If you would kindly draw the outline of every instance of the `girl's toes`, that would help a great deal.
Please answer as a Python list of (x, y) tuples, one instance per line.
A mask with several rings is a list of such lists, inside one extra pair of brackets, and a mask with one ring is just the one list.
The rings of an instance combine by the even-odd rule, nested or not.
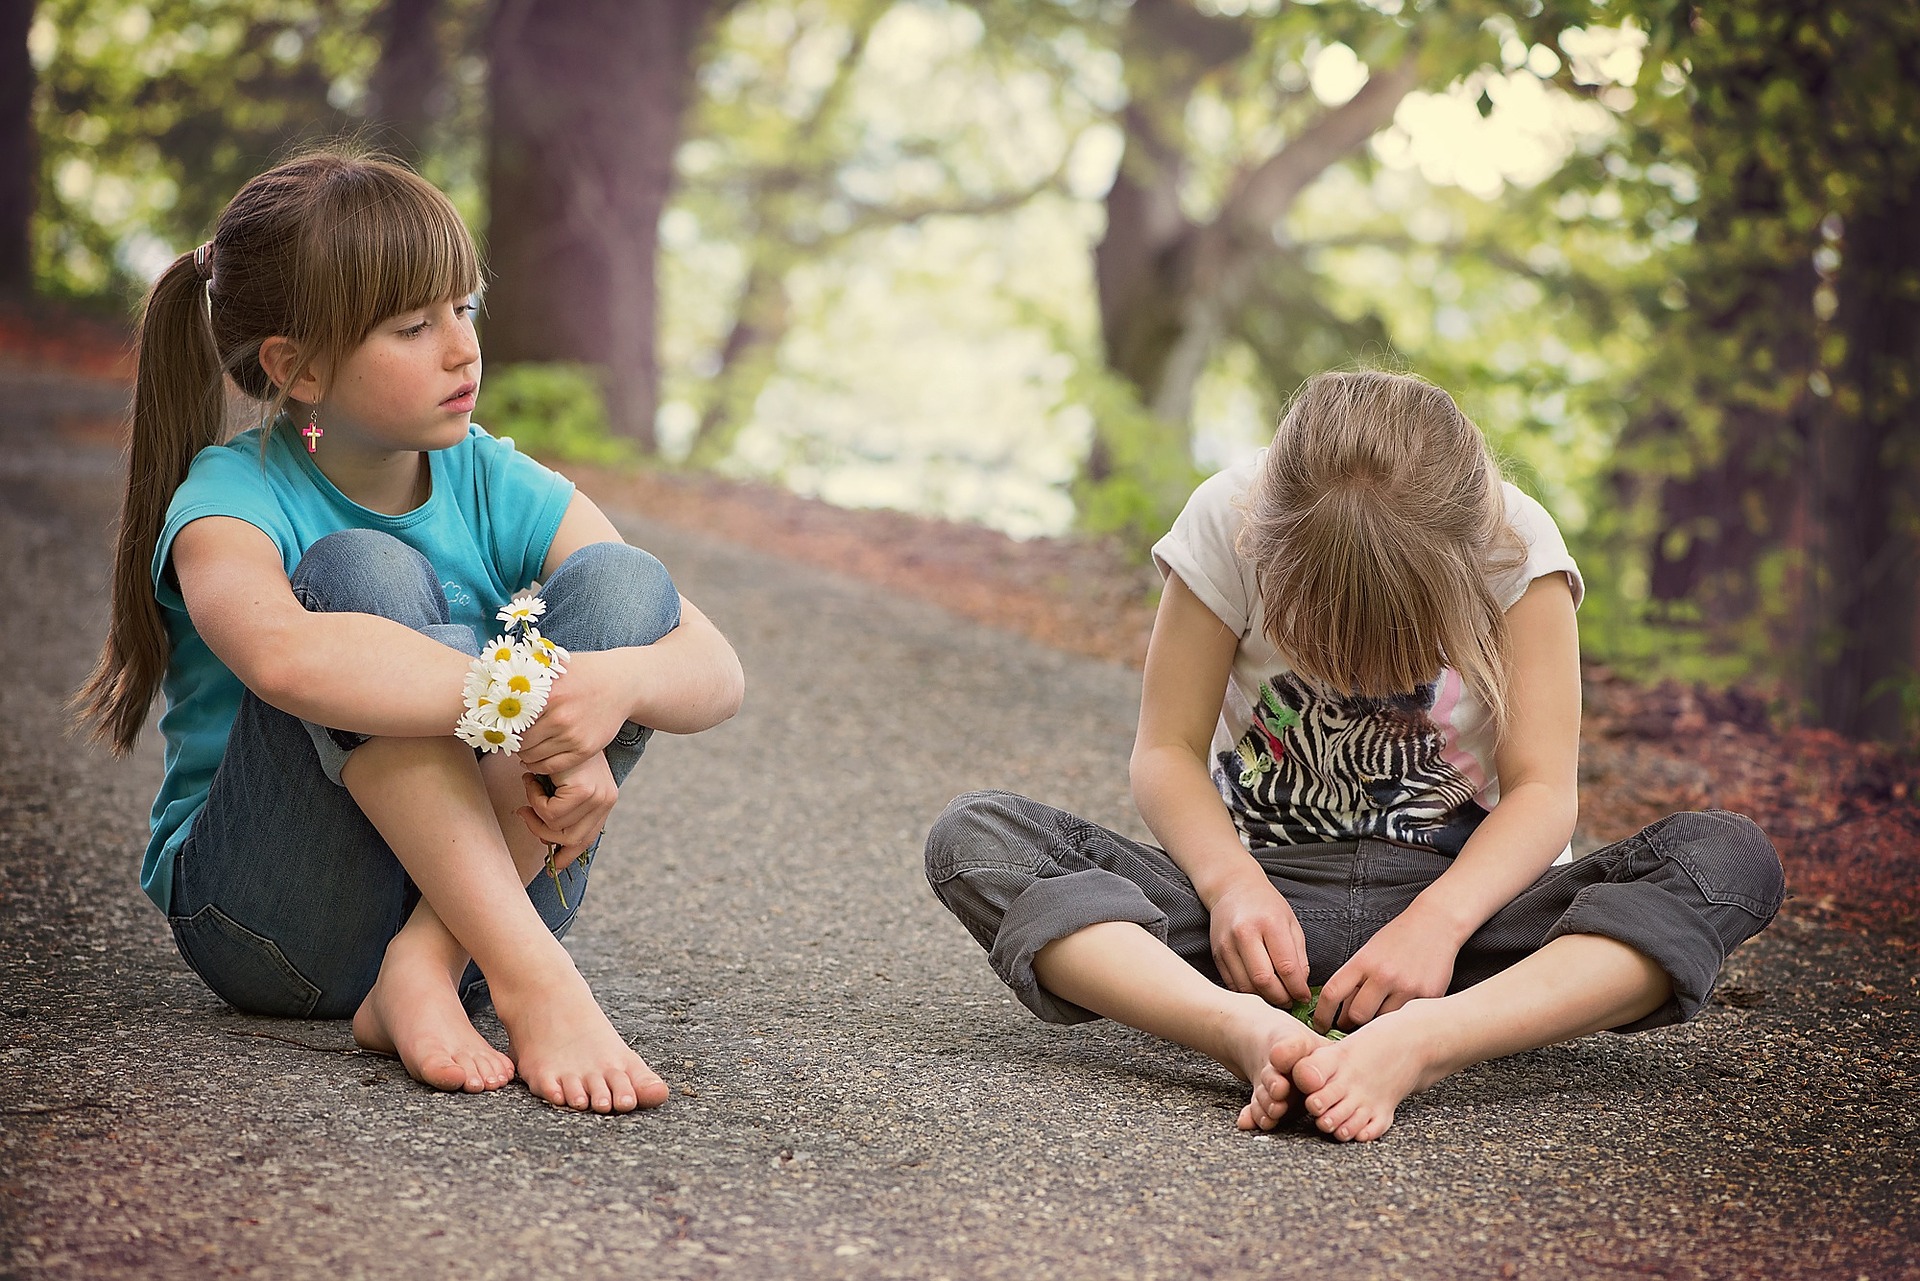
[(629, 1074), (634, 1089), (636, 1105), (640, 1107), (651, 1108), (660, 1106), (666, 1102), (672, 1092), (666, 1082), (649, 1071), (642, 1074)]
[[(1321, 1114), (1318, 1120), (1318, 1125), (1324, 1132), (1345, 1138), (1350, 1137), (1358, 1110), (1357, 1102), (1350, 1100), (1341, 1100)], [(1342, 1128), (1349, 1130), (1348, 1135), (1337, 1135)]]
[(1320, 1061), (1325, 1057), (1322, 1051), (1315, 1051), (1297, 1062), (1289, 1074), (1294, 1084), (1305, 1094), (1312, 1095), (1325, 1089), (1333, 1078), (1331, 1066)]
[(591, 1079), (588, 1089), (589, 1103), (592, 1111), (602, 1114), (611, 1113), (613, 1106), (613, 1093), (604, 1077), (597, 1075)]

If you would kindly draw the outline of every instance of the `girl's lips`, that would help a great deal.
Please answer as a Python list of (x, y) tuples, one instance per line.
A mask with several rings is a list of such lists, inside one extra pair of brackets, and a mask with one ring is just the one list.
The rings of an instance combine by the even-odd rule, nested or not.
[(441, 408), (450, 412), (469, 412), (474, 408), (476, 401), (477, 385), (470, 384), (440, 403)]

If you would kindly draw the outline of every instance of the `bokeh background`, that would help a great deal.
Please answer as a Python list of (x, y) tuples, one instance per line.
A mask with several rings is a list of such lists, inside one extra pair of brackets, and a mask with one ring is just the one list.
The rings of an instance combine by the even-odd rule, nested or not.
[(490, 263), (481, 423), (565, 459), (762, 479), (848, 507), (893, 507), (1035, 536), (1104, 537), (1139, 556), (1204, 474), (1262, 445), (1288, 395), (1312, 371), (1363, 363), (1415, 370), (1448, 388), (1487, 431), (1515, 480), (1555, 512), (1588, 573), (1585, 651), (1617, 672), (1758, 690), (1777, 721), (1911, 745), (1920, 731), (1920, 8), (1909, 2), (1465, 0), (219, 0), (0, 0), (0, 291), (30, 327), (126, 318), (148, 279), (199, 240), (243, 180), (302, 145), (349, 134), (403, 156), (452, 194), (481, 238)]

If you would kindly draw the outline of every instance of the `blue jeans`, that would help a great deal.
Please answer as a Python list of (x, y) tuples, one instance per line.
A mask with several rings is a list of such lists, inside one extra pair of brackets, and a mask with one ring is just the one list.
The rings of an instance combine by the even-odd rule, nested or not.
[[(373, 986), (388, 944), (420, 898), (400, 862), (339, 781), (340, 764), (366, 737), (314, 726), (266, 704), (250, 691), (244, 697), (208, 797), (175, 861), (170, 922), (180, 954), (216, 994), (241, 1011), (287, 1017), (350, 1017)], [(325, 537), (309, 549), (290, 580), (297, 599), (310, 611), (368, 613), (395, 620), (464, 653), (477, 653), (480, 642), (465, 625), (452, 623), (437, 574), (421, 554), (383, 532), (349, 529)], [(651, 644), (679, 624), (679, 595), (657, 559), (625, 544), (599, 543), (578, 550), (557, 569), (540, 593), (547, 603), (541, 631), (569, 650), (584, 652)], [(556, 937), (565, 935), (584, 897), (588, 875), (583, 859), (561, 873), (566, 907), (548, 876), (537, 875), (527, 889), (530, 899)], [(643, 752), (652, 730), (629, 722), (604, 750), (613, 776), (622, 783)], [(485, 1001), (484, 979), (470, 963), (460, 991), (471, 1009)]]

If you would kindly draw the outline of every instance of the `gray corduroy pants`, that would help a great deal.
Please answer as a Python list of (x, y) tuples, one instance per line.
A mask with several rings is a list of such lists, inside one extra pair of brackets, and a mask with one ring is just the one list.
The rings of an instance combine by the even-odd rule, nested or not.
[[(1033, 970), (1033, 956), (1050, 943), (1099, 922), (1139, 923), (1214, 983), (1220, 981), (1211, 953), (1208, 912), (1185, 875), (1165, 852), (1030, 799), (1005, 792), (974, 792), (958, 797), (933, 825), (926, 847), (926, 872), (935, 893), (988, 952), (991, 965), (1024, 1004), (1045, 1021), (1074, 1024), (1098, 1016), (1041, 988)], [(1783, 871), (1771, 842), (1750, 819), (1726, 811), (1676, 813), (1611, 846), (1547, 871), (1479, 929), (1458, 953), (1451, 990), (1462, 990), (1508, 967), (1562, 934), (1596, 934), (1626, 943), (1659, 964), (1672, 979), (1673, 995), (1663, 1008), (1615, 1031), (1636, 1031), (1688, 1020), (1706, 1003), (1727, 953), (1771, 922), (1784, 895)], [(1313, 985), (1321, 984), (1451, 865), (1446, 853), (1365, 839), (1312, 845), (1255, 848), (1252, 854), (1295, 912), (1305, 936)]]

